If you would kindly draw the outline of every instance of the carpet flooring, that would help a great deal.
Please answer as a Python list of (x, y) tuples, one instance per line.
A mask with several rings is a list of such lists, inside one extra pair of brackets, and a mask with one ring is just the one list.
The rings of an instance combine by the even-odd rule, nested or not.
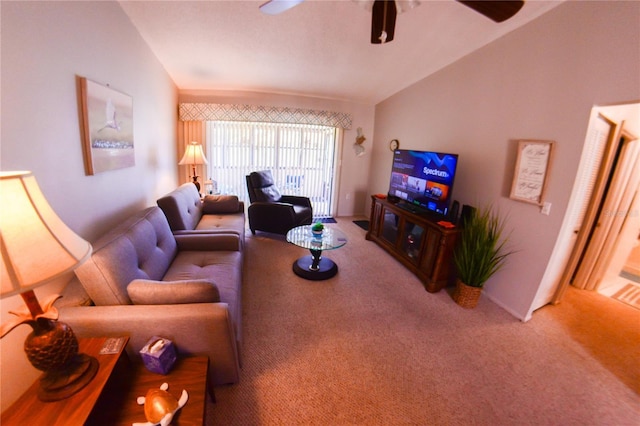
[[(483, 296), (477, 308), (468, 311), (454, 304), (448, 291), (428, 294), (417, 278), (374, 243), (365, 240), (365, 231), (346, 218), (338, 218), (337, 225), (350, 241), (340, 249), (322, 252), (339, 265), (338, 275), (327, 281), (307, 281), (292, 274), (292, 263), (307, 252), (274, 235), (247, 233), (243, 294), (243, 358), (240, 384), (215, 387), (216, 403), (208, 403), (206, 425), (637, 425), (640, 417), (640, 390), (633, 387), (639, 378), (637, 357), (640, 352), (640, 312), (602, 296), (615, 310), (583, 328), (579, 308), (568, 302), (540, 309), (528, 323), (522, 323)], [(619, 323), (623, 319), (634, 324), (625, 330)], [(601, 335), (602, 323), (613, 330)], [(567, 293), (570, 300), (575, 293), (572, 288)], [(631, 312), (620, 316), (621, 307)]]

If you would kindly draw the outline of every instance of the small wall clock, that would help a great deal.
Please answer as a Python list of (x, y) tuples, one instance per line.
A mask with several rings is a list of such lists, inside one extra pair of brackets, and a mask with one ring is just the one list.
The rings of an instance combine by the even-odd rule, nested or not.
[(392, 139), (389, 144), (389, 148), (392, 152), (399, 148), (399, 141), (396, 139)]

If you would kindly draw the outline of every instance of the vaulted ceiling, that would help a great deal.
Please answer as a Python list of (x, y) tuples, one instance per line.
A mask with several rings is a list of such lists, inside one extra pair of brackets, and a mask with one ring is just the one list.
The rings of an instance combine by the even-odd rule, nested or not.
[(261, 13), (258, 6), (266, 1), (187, 1), (119, 1), (122, 7), (180, 90), (240, 90), (302, 95), (375, 104), (556, 7), (562, 1), (528, 0), (517, 15), (503, 23), (496, 23), (453, 0), (423, 0), (419, 6), (398, 15), (394, 40), (390, 43), (374, 45), (370, 43), (371, 12), (364, 7), (361, 0), (309, 0), (283, 13), (273, 16)]

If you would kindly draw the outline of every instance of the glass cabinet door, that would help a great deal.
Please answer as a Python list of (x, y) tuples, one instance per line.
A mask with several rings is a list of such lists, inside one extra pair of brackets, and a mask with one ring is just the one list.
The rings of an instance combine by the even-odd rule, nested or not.
[(405, 224), (402, 235), (401, 246), (401, 250), (408, 258), (417, 263), (419, 258), (422, 239), (425, 230), (420, 226), (408, 221)]
[(381, 237), (388, 242), (394, 246), (395, 246), (397, 241), (398, 235), (398, 229), (399, 225), (400, 217), (391, 211), (383, 207), (383, 219), (381, 233)]

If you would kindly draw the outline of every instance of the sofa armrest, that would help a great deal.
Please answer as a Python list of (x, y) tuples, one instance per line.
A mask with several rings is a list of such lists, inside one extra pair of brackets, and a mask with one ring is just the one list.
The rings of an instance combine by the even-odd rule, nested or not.
[(240, 359), (233, 325), (226, 303), (204, 303), (198, 304), (163, 305), (129, 305), (66, 307), (60, 309), (60, 320), (70, 325), (78, 337), (129, 335), (130, 339), (127, 350), (131, 360), (140, 360), (139, 351), (152, 336), (159, 336), (172, 340), (176, 346), (179, 353), (185, 355), (207, 355), (210, 361), (210, 383), (218, 385), (222, 384), (235, 383), (239, 380)]
[(182, 230), (173, 232), (174, 237), (180, 236), (203, 235), (221, 234), (226, 235), (238, 235), (235, 233), (231, 232), (227, 229), (196, 229), (192, 230)]
[(283, 195), (280, 199), (279, 201), (283, 203), (287, 203), (310, 208), (312, 207), (310, 199), (308, 197), (288, 195)]
[(179, 251), (241, 251), (242, 245), (238, 234), (232, 233), (213, 233), (210, 231), (190, 231), (183, 233), (178, 233), (174, 234), (177, 245)]
[(289, 203), (279, 202), (253, 202), (248, 209), (248, 213), (251, 215), (275, 217), (282, 219), (284, 221), (286, 216), (290, 217), (292, 222), (296, 216), (293, 209), (293, 205)]

